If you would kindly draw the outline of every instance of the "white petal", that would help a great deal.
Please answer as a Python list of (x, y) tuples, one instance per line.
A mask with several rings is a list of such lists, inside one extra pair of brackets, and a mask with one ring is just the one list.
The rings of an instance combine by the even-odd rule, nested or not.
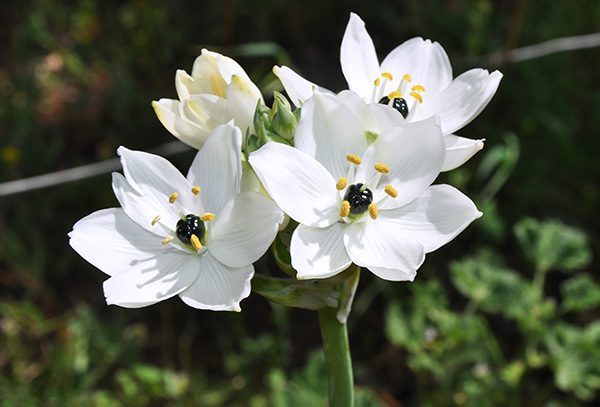
[(285, 89), (291, 102), (297, 107), (301, 107), (303, 105), (304, 101), (313, 96), (314, 91), (317, 90), (324, 92), (330, 92), (303, 78), (288, 67), (284, 66), (280, 67), (276, 65), (273, 69), (274, 74), (279, 78)]
[(188, 184), (192, 186), (199, 186), (201, 190), (200, 194), (205, 211), (218, 215), (228, 201), (239, 192), (241, 175), (241, 132), (239, 128), (230, 123), (216, 127), (196, 156), (189, 170), (187, 177)]
[(227, 111), (226, 115), (228, 119), (233, 119), (235, 124), (242, 130), (242, 135), (245, 135), (248, 130), (251, 134), (255, 133), (253, 122), (254, 113), (258, 102), (263, 100), (260, 92), (253, 83), (247, 81), (236, 75), (231, 77), (231, 82), (226, 89)]
[(453, 187), (446, 185), (436, 185), (428, 188), (422, 195), (406, 206), (392, 210), (379, 212), (380, 218), (397, 226), (401, 233), (409, 235), (424, 246), (426, 253), (436, 250), (453, 239), (473, 221), (482, 215), (469, 198)]
[(212, 225), (208, 250), (218, 261), (230, 267), (241, 267), (249, 265), (258, 260), (272, 243), (279, 228), (279, 224), (283, 221), (283, 214), (277, 205), (270, 199), (256, 192), (244, 192), (237, 195), (227, 203)]
[(297, 279), (328, 278), (344, 270), (350, 266), (351, 262), (343, 243), (343, 226), (337, 223), (325, 228), (318, 228), (299, 225), (294, 232), (292, 236), (290, 251), (292, 262), (292, 266), (297, 272)]
[(463, 127), (474, 119), (487, 105), (495, 93), (502, 77), (502, 73), (495, 71), (489, 74), (487, 70), (479, 69), (472, 69), (455, 78), (452, 82), (437, 98), (428, 98), (427, 91), (424, 95), (423, 105), (418, 107), (414, 119), (417, 120), (439, 114), (441, 119), (442, 130), (445, 135), (450, 134)]
[(200, 148), (205, 139), (209, 134), (193, 122), (184, 117), (182, 112), (183, 108), (183, 104), (177, 100), (167, 99), (161, 99), (151, 103), (158, 118), (167, 130), (176, 137), (185, 143), (195, 148)]
[(227, 100), (216, 95), (206, 94), (201, 95), (193, 95), (182, 103), (182, 114), (188, 121), (193, 123), (203, 130), (204, 134), (210, 134), (215, 127), (227, 122)]
[(374, 202), (378, 203), (385, 195), (383, 189), (386, 185), (390, 185), (399, 193), (396, 199), (388, 198), (379, 209), (402, 206), (419, 196), (437, 177), (444, 161), (445, 151), (445, 146), (438, 122), (433, 118), (425, 121), (405, 124), (386, 131), (371, 144), (365, 153), (363, 159), (363, 164), (359, 166), (356, 175), (356, 181), (365, 183), (375, 175), (374, 164), (379, 163), (385, 164), (389, 167), (390, 173), (381, 177), (380, 186), (374, 193)]
[(364, 97), (371, 97), (374, 81), (378, 78), (380, 73), (378, 60), (373, 42), (365, 27), (365, 23), (358, 15), (351, 13), (349, 21), (341, 43), (340, 60), (343, 73), (348, 83), (349, 89)]
[[(199, 77), (195, 78), (186, 73), (184, 70), (177, 70), (176, 75), (175, 84), (177, 93), (180, 100), (183, 101), (189, 98), (193, 95), (208, 94), (213, 94), (213, 90), (209, 72), (205, 78)], [(213, 66), (210, 71), (216, 71)]]
[(270, 195), (284, 212), (299, 223), (311, 226), (324, 227), (336, 222), (339, 218), (339, 208), (336, 209), (338, 192), (335, 185), (337, 181), (331, 175), (320, 163), (299, 150), (295, 148), (274, 142), (269, 142), (260, 149), (250, 155), (249, 161), (264, 186)]
[(206, 253), (201, 259), (201, 269), (198, 278), (184, 291), (179, 294), (180, 298), (188, 305), (195, 308), (213, 310), (241, 311), (239, 302), (250, 295), (251, 285), (250, 281), (254, 274), (254, 269), (251, 265), (240, 268), (233, 268), (225, 266), (216, 260), (210, 253)]
[(339, 100), (357, 117), (363, 129), (374, 133), (378, 135), (392, 127), (396, 126), (404, 121), (399, 112), (389, 106), (377, 103), (368, 103), (356, 93), (349, 90), (344, 90), (337, 95)]
[(347, 154), (361, 155), (367, 146), (367, 139), (363, 129), (355, 115), (336, 97), (332, 95), (318, 93), (304, 103), (300, 120), (296, 129), (295, 140), (295, 147), (319, 161), (336, 179), (347, 175), (349, 163), (346, 159)]
[(408, 85), (422, 85), (425, 89), (424, 98), (435, 97), (451, 83), (452, 79), (452, 70), (448, 56), (442, 47), (439, 43), (417, 37), (409, 40), (400, 45), (390, 52), (383, 61), (381, 65), (381, 72), (391, 72), (394, 78), (386, 87), (387, 93), (396, 90), (402, 78), (405, 74), (409, 74), (412, 78), (412, 83)]
[(484, 147), (484, 140), (474, 140), (453, 135), (446, 135), (444, 139), (446, 146), (446, 154), (444, 163), (441, 172), (449, 171), (458, 167), (463, 164)]
[[(223, 78), (227, 84), (231, 83), (231, 80), (234, 75), (249, 83), (253, 83), (252, 82), (244, 70), (236, 61), (229, 57), (213, 52), (204, 49), (202, 53), (209, 54), (215, 56), (217, 62), (217, 66), (220, 74)], [(260, 93), (257, 88), (257, 93)]]
[(105, 273), (111, 276), (127, 269), (137, 262), (147, 260), (163, 252), (171, 249), (161, 244), (162, 238), (147, 232), (130, 219), (121, 208), (111, 208), (94, 212), (78, 221), (68, 235), (70, 239), (68, 244), (87, 261)]
[(359, 266), (368, 268), (382, 278), (392, 281), (412, 280), (417, 270), (425, 259), (425, 252), (423, 246), (409, 235), (401, 230), (395, 225), (383, 218), (352, 223), (345, 229), (344, 242), (348, 253), (353, 262)]
[(168, 251), (132, 264), (130, 268), (114, 275), (103, 283), (106, 300), (109, 305), (115, 304), (127, 308), (137, 308), (147, 306), (169, 298), (180, 293), (192, 284), (199, 274), (199, 256), (192, 254), (187, 254), (176, 251)]
[(217, 66), (217, 56), (218, 54), (202, 48), (201, 55), (196, 58), (193, 64), (192, 73), (192, 77), (197, 81), (207, 85), (208, 89), (198, 93), (213, 93), (210, 77), (214, 73), (220, 76)]

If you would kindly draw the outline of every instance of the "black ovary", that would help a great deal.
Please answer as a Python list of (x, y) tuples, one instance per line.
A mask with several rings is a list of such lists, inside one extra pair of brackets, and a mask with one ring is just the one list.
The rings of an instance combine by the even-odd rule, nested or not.
[[(403, 98), (394, 98), (393, 100), (392, 107), (398, 111), (406, 120), (407, 115), (408, 117), (409, 111), (408, 106), (406, 100)], [(380, 99), (378, 103), (386, 105), (389, 104), (390, 100), (387, 96), (385, 96)]]
[(344, 196), (344, 200), (349, 202), (350, 206), (350, 214), (355, 216), (360, 215), (366, 212), (369, 206), (373, 200), (373, 195), (371, 191), (367, 188), (361, 191), (363, 184), (359, 183), (357, 184), (353, 184), (348, 187), (346, 192)]
[(181, 219), (177, 222), (176, 229), (176, 235), (179, 240), (185, 244), (191, 245), (191, 238), (192, 234), (196, 235), (199, 239), (201, 243), (203, 243), (206, 229), (203, 221), (196, 215), (188, 214), (186, 216), (186, 220)]

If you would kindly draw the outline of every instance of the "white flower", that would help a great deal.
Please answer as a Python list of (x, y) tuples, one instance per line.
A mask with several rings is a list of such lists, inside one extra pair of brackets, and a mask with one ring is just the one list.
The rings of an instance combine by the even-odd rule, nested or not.
[(369, 146), (359, 120), (335, 96), (317, 93), (305, 102), (295, 137), (296, 148), (270, 142), (251, 155), (249, 161), (271, 196), (286, 213), (299, 224), (291, 240), (292, 265), (297, 271), (298, 278), (327, 278), (344, 270), (352, 263), (370, 269), (373, 273), (386, 280), (412, 280), (427, 254), (447, 243), (481, 214), (470, 199), (451, 186), (445, 185), (429, 186), (439, 174), (444, 160), (445, 148), (441, 130), (435, 118), (413, 123), (405, 123), (385, 131)]
[(254, 133), (253, 120), (254, 112), (259, 101), (263, 101), (260, 91), (237, 62), (220, 54), (203, 49), (201, 55), (195, 60), (191, 76), (181, 69), (177, 71), (175, 81), (179, 100), (175, 100), (163, 98), (152, 103), (158, 118), (168, 131), (185, 143), (195, 148), (199, 149), (216, 126), (227, 123), (231, 120), (241, 129), (243, 137), (250, 128), (250, 133)]
[(256, 192), (240, 192), (241, 165), (240, 156), (241, 132), (236, 126), (229, 124), (217, 127), (196, 156), (186, 178), (166, 160), (156, 155), (119, 148), (124, 174), (113, 173), (113, 190), (122, 207), (100, 210), (78, 221), (69, 234), (71, 246), (85, 259), (111, 277), (103, 283), (107, 303), (132, 308), (146, 306), (177, 295), (187, 304), (196, 308), (215, 310), (240, 310), (239, 302), (250, 294), (250, 281), (254, 273), (253, 263), (261, 256), (272, 242), (283, 218), (281, 211), (270, 199)]
[[(460, 137), (453, 134), (474, 119), (487, 105), (496, 91), (502, 76), (498, 70), (491, 73), (483, 69), (472, 69), (453, 79), (452, 69), (447, 55), (439, 43), (419, 38), (410, 39), (397, 47), (388, 54), (380, 65), (372, 40), (365, 28), (365, 24), (358, 15), (352, 13), (341, 44), (341, 67), (350, 89), (369, 103), (385, 103), (398, 111), (398, 121), (403, 117), (409, 122), (423, 120), (439, 114), (447, 151), (442, 171), (451, 170), (461, 165), (483, 147), (483, 140), (473, 140)], [(317, 89), (324, 90), (304, 79), (285, 66), (273, 68), (275, 73), (283, 84), (293, 103), (299, 106)]]

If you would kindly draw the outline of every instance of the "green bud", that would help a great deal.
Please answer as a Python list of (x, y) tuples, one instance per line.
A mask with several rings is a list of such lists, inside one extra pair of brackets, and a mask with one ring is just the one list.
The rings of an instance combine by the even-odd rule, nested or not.
[(252, 280), (252, 290), (262, 296), (274, 302), (285, 306), (316, 310), (326, 307), (337, 307), (338, 300), (340, 293), (331, 285), (318, 280), (312, 280), (300, 281), (288, 278), (277, 278), (269, 277), (256, 273)]
[(292, 141), (294, 136), (295, 130), (298, 122), (296, 117), (292, 111), (289, 101), (279, 93), (275, 91), (275, 100), (273, 106), (273, 115), (272, 126), (274, 131), (283, 138), (288, 141)]
[(259, 130), (258, 129), (262, 123), (267, 130), (272, 130), (272, 118), (273, 112), (269, 107), (265, 105), (259, 100), (256, 107), (254, 116), (253, 121), (255, 129)]

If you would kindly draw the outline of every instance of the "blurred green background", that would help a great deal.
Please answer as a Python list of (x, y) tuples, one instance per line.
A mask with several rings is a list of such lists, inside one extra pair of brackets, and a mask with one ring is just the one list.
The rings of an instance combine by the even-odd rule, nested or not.
[[(458, 133), (465, 137), (487, 139), (485, 149), (463, 167), (439, 177), (468, 194), (485, 214), (453, 242), (430, 255), (413, 283), (390, 283), (363, 272), (349, 326), (357, 387), (357, 406), (585, 406), (600, 401), (600, 281), (597, 273), (600, 195), (600, 47), (564, 52), (519, 62), (489, 55), (558, 38), (600, 32), (600, 3), (596, 0), (548, 1), (497, 1), (485, 0), (348, 2), (239, 0), (164, 1), (152, 0), (32, 0), (0, 4), (0, 184), (113, 158), (118, 145), (147, 150), (174, 140), (156, 118), (149, 102), (164, 97), (175, 98), (174, 70), (189, 70), (203, 46), (236, 58), (269, 99), (278, 87), (271, 66), (287, 64), (314, 82), (336, 91), (346, 87), (339, 66), (339, 45), (351, 10), (361, 15), (381, 57), (405, 40), (417, 35), (439, 41), (448, 52), (456, 75), (472, 67), (501, 70), (505, 76), (493, 101), (477, 119)], [(0, 406), (326, 406), (327, 391), (316, 312), (274, 306), (255, 294), (242, 302), (242, 314), (196, 311), (175, 298), (147, 308), (132, 310), (106, 306), (101, 288), (105, 275), (80, 258), (68, 245), (67, 233), (78, 219), (98, 209), (116, 206), (108, 173), (82, 181), (0, 197)], [(194, 153), (190, 151), (169, 157), (181, 169), (187, 169)], [(272, 264), (267, 256), (257, 268)]]

